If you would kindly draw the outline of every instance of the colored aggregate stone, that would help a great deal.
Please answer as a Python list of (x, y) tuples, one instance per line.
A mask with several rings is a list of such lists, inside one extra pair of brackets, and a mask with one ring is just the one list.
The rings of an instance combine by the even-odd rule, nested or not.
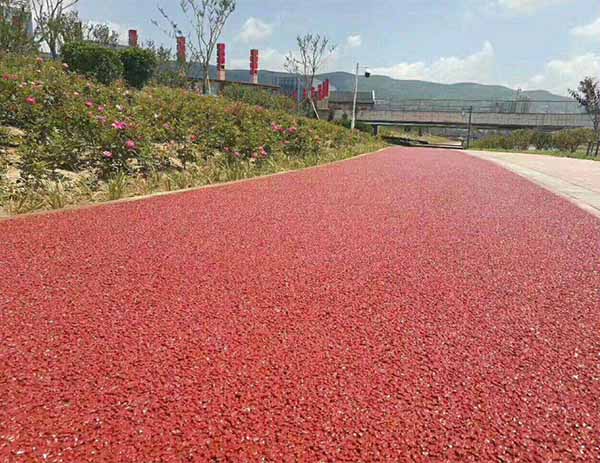
[(0, 462), (364, 462), (439, 461), (505, 462), (600, 461), (600, 222), (568, 202), (495, 165), (450, 151), (391, 149), (384, 152), (325, 167), (231, 185), (146, 200), (0, 222)]

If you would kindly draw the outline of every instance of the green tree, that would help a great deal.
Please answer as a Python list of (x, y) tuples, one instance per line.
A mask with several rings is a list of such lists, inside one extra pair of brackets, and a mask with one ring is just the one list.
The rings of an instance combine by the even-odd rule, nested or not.
[(28, 28), (31, 21), (31, 14), (26, 0), (0, 0), (0, 51), (22, 54), (36, 50), (36, 47), (29, 32)]
[(587, 114), (589, 114), (592, 120), (596, 141), (600, 140), (600, 83), (595, 79), (591, 77), (587, 77), (579, 83), (578, 90), (573, 90), (569, 89), (569, 93), (583, 108)]
[(105, 24), (94, 24), (90, 23), (84, 26), (84, 39), (92, 42), (111, 47), (118, 47), (120, 37), (119, 33), (111, 29), (109, 25)]

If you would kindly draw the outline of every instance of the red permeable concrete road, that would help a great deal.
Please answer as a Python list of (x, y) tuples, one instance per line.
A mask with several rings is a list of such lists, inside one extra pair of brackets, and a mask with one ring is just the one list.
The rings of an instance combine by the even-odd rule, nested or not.
[(449, 151), (391, 149), (386, 152), (312, 170), (194, 192), (0, 223), (0, 462), (237, 462), (508, 461), (596, 461), (600, 456), (600, 222), (564, 200), (495, 165)]

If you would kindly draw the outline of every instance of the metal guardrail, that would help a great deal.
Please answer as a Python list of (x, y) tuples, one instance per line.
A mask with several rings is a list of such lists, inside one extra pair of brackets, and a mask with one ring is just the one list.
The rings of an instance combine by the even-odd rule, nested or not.
[(375, 106), (374, 110), (385, 111), (426, 112), (443, 112), (460, 113), (472, 109), (473, 113), (518, 114), (582, 114), (586, 111), (575, 101), (563, 101), (547, 100), (543, 101), (521, 100), (462, 100), (456, 99), (436, 100), (416, 99), (384, 103), (378, 102)]

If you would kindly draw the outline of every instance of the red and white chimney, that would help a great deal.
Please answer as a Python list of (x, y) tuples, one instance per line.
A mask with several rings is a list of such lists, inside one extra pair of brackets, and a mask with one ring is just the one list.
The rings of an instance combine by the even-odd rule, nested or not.
[(252, 84), (258, 84), (259, 72), (259, 51), (256, 49), (252, 49), (250, 53), (250, 78)]
[(185, 64), (186, 62), (186, 38), (183, 36), (178, 36), (177, 39), (177, 59), (179, 64)]
[(137, 48), (138, 46), (138, 31), (131, 28), (128, 32), (128, 43), (130, 48)]
[(217, 80), (224, 81), (226, 80), (226, 45), (223, 43), (219, 43), (217, 46)]
[(323, 86), (323, 98), (326, 99), (330, 97), (330, 80), (328, 79), (324, 81)]

